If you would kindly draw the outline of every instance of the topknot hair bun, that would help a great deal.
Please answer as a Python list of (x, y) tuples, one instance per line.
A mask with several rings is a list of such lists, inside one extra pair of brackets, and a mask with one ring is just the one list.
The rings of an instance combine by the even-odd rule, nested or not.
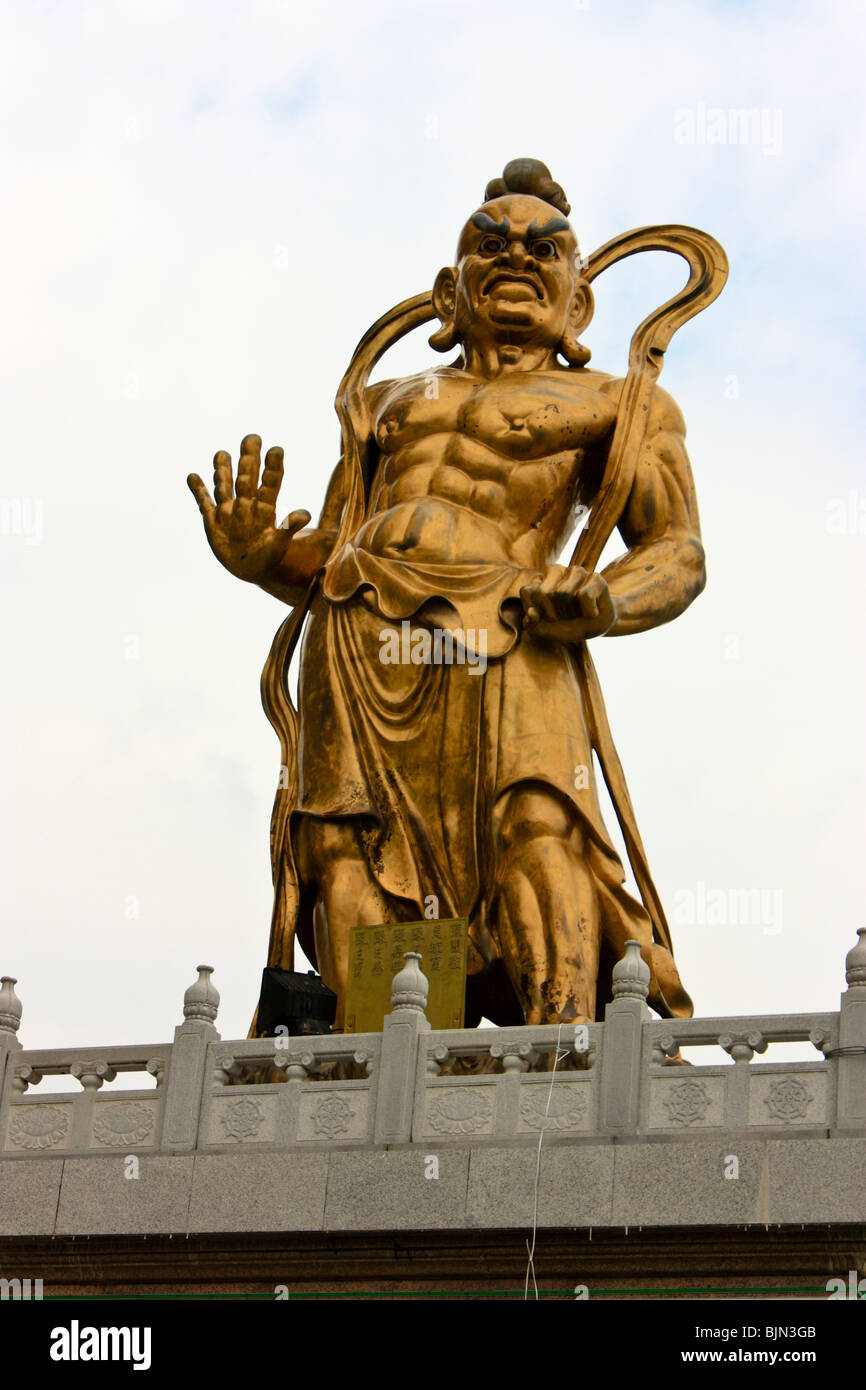
[(547, 167), (543, 162), (530, 158), (520, 158), (510, 161), (505, 167), (502, 177), (489, 181), (485, 193), (485, 201), (511, 193), (523, 194), (539, 198), (549, 203), (567, 217), (571, 209), (562, 187), (553, 180)]

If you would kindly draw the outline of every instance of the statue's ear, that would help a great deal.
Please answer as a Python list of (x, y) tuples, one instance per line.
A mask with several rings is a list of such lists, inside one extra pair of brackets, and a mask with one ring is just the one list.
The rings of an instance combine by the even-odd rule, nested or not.
[(458, 343), (455, 320), (456, 294), (456, 271), (452, 268), (447, 267), (440, 270), (433, 287), (432, 296), (433, 306), (442, 325), (428, 340), (431, 347), (440, 352), (450, 352)]
[(576, 284), (568, 319), (559, 350), (571, 366), (583, 366), (590, 360), (591, 352), (579, 342), (579, 334), (589, 325), (594, 313), (594, 297), (589, 283), (580, 278)]

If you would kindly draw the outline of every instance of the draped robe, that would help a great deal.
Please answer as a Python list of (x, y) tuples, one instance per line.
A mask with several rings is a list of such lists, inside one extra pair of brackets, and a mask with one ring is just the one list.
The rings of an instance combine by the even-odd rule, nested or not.
[[(572, 808), (583, 832), (584, 851), (597, 895), (603, 940), (597, 1010), (610, 998), (610, 970), (630, 938), (643, 943), (652, 968), (650, 1002), (663, 1014), (689, 1015), (692, 1009), (669, 951), (656, 941), (648, 910), (625, 890), (623, 869), (601, 819), (592, 753), (605, 715), (584, 644), (574, 647), (534, 637), (523, 628), (519, 589), (540, 579), (538, 572), (497, 564), (431, 565), (374, 556), (347, 541), (332, 555), (312, 604), (303, 643), (298, 705), (297, 794), (290, 812), (326, 818), (357, 817), (374, 832), (361, 838), (369, 869), (402, 921), (423, 917), (425, 900), (434, 895), (440, 916), (470, 919), (469, 977), (489, 971), (500, 956), (496, 936), (496, 853), (492, 816), (499, 797), (522, 784), (540, 784)], [(413, 627), (437, 627), (457, 634), (485, 630), (487, 670), (474, 663), (420, 664), (382, 662), (383, 634), (409, 618)], [(485, 1012), (513, 1022), (514, 1003), (501, 970)], [(310, 892), (298, 894), (298, 934), (306, 953), (314, 959)]]

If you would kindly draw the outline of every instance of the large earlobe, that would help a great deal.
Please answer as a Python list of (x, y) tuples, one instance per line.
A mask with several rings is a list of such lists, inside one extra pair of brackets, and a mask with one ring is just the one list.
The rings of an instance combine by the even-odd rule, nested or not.
[(432, 293), (433, 306), (441, 323), (441, 327), (429, 337), (429, 346), (440, 352), (450, 352), (459, 342), (456, 330), (455, 316), (456, 296), (456, 271), (451, 267), (441, 269), (436, 278)]
[(577, 282), (566, 328), (559, 349), (562, 355), (571, 366), (583, 366), (591, 359), (591, 351), (581, 344), (578, 335), (589, 325), (594, 313), (594, 297), (589, 283), (582, 279)]

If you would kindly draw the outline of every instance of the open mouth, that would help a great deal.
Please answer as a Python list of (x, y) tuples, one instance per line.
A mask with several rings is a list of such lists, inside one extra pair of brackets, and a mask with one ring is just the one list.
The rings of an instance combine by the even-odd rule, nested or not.
[(488, 295), (499, 285), (524, 285), (529, 287), (540, 300), (542, 296), (541, 290), (535, 280), (528, 276), (516, 275), (503, 272), (498, 272), (487, 281), (483, 291), (484, 295)]

